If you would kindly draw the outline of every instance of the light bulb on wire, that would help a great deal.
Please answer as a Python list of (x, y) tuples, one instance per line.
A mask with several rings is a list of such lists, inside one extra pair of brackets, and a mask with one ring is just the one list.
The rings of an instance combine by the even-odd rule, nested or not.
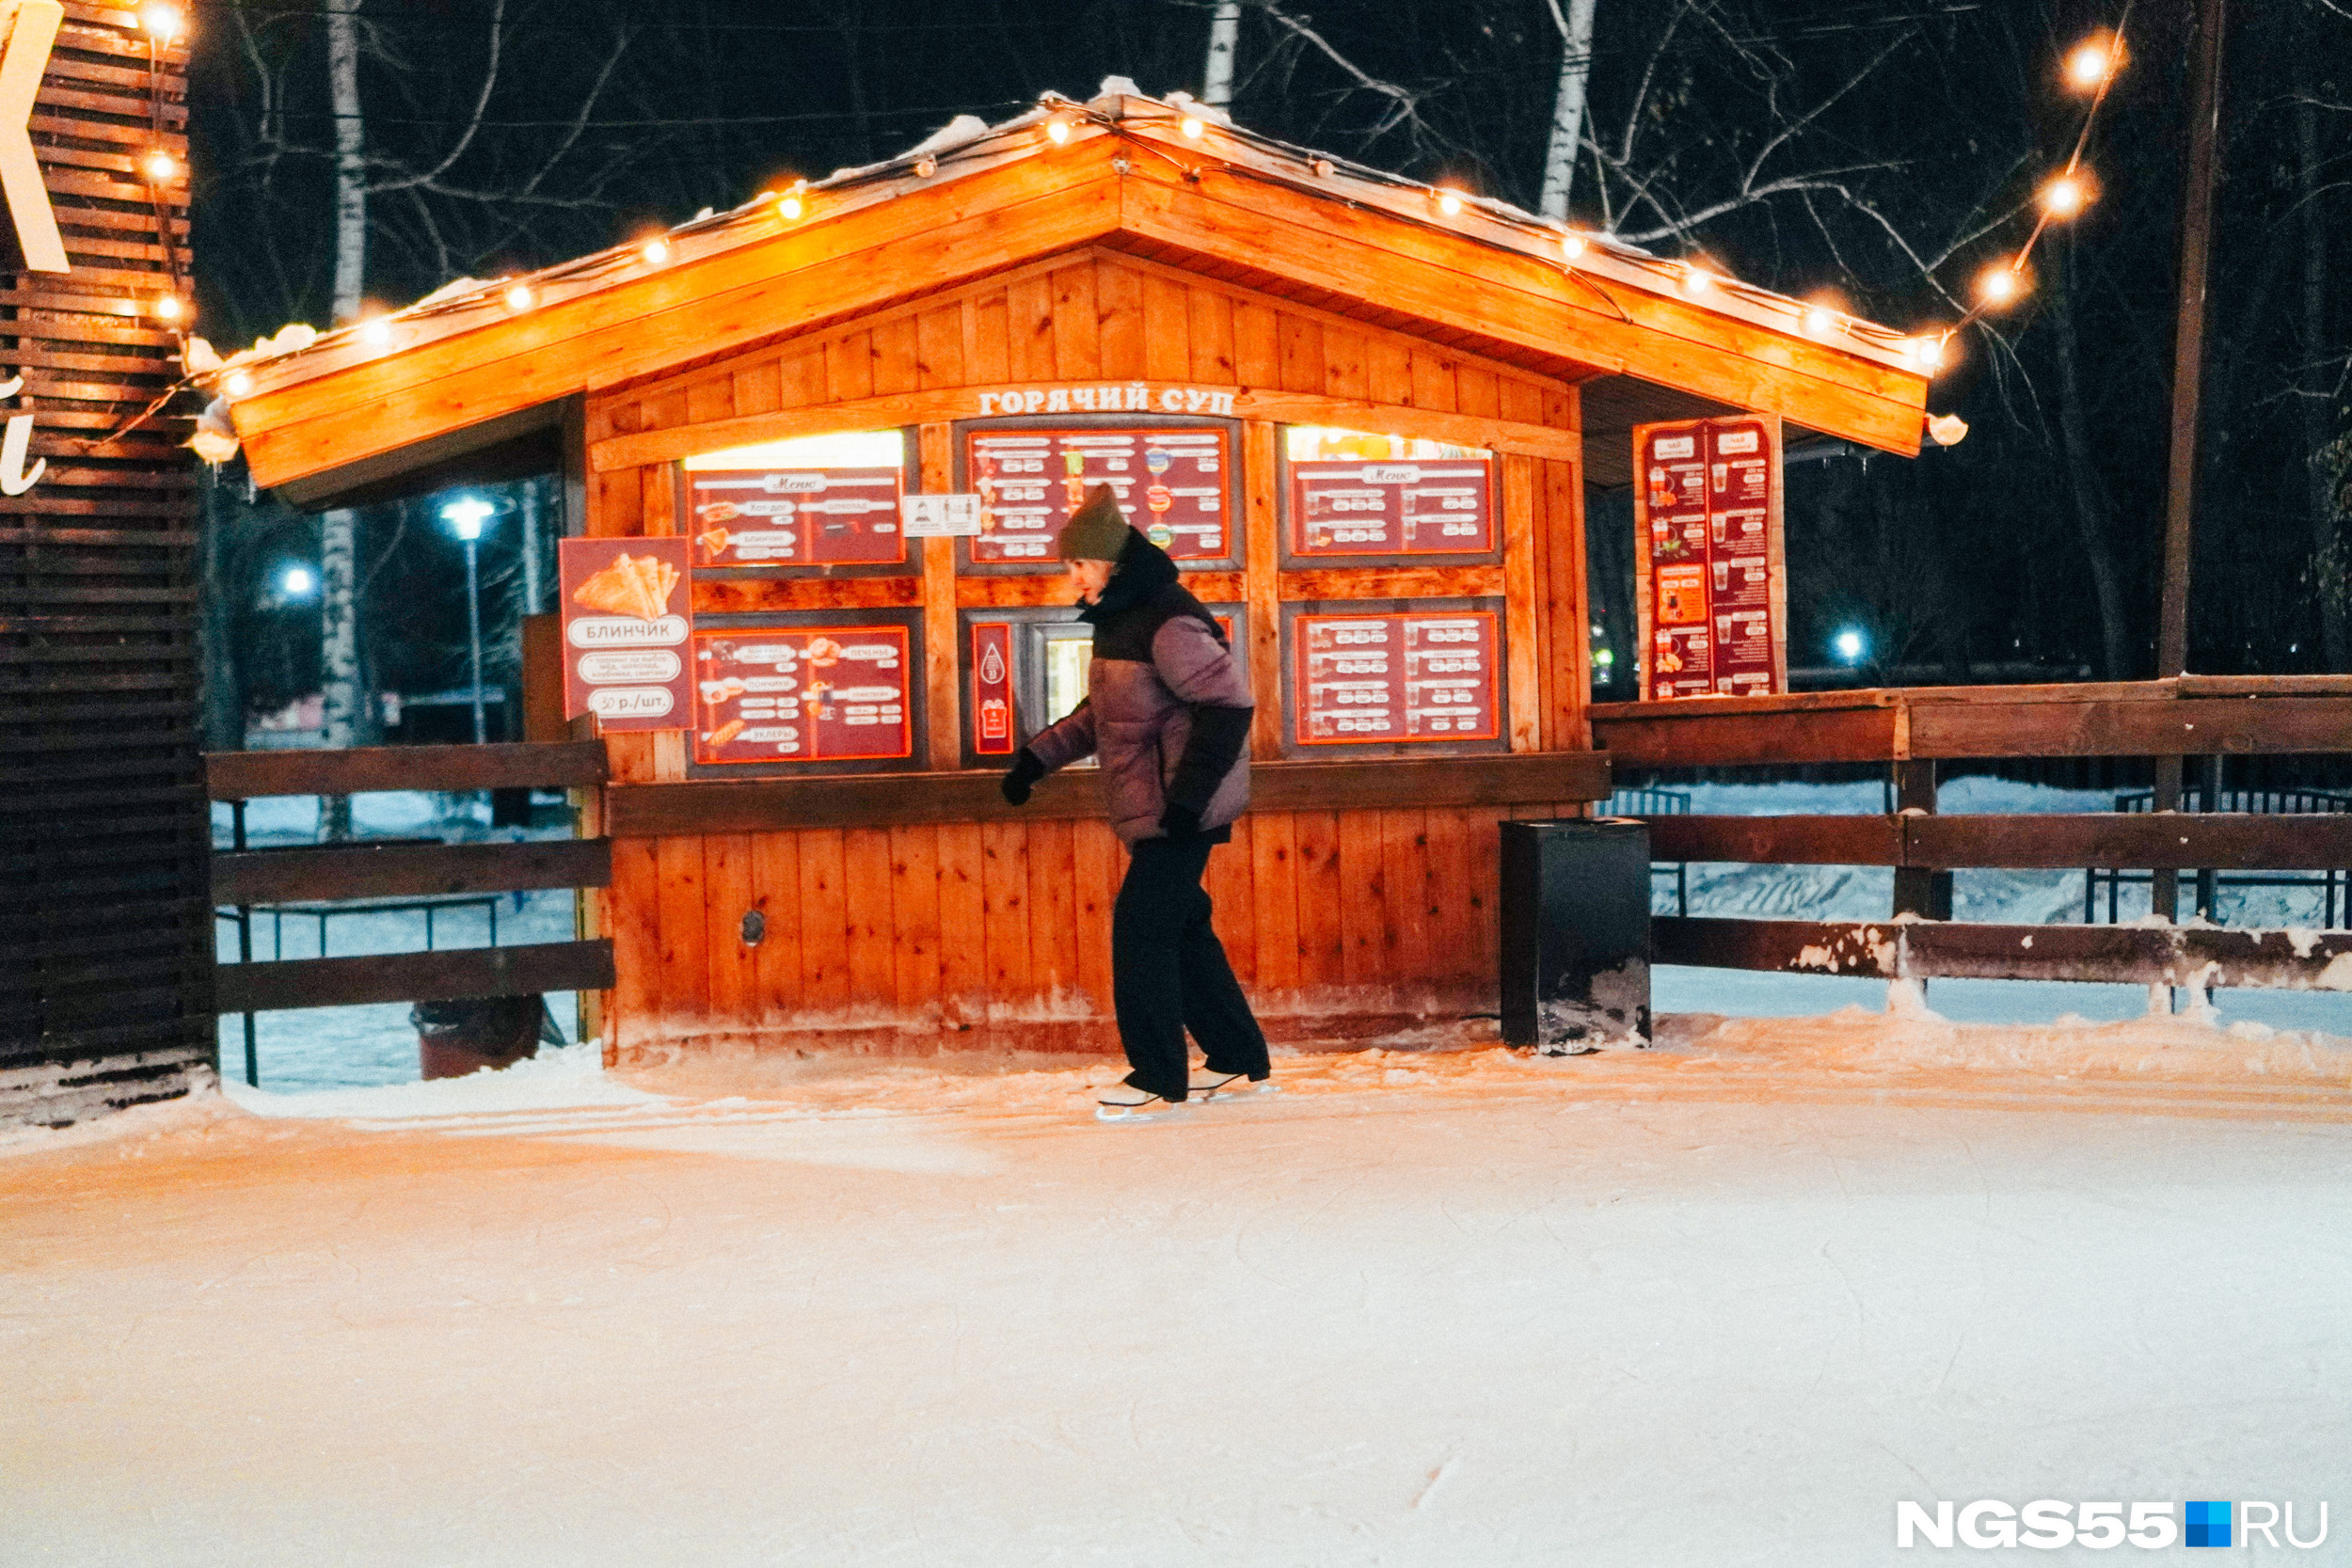
[(2011, 303), (2024, 292), (2025, 284), (2017, 263), (2010, 261), (1995, 263), (1986, 268), (1978, 277), (1977, 290), (1979, 297), (1987, 306), (1996, 308)]
[(2053, 218), (2067, 219), (2079, 214), (2090, 199), (2087, 182), (2077, 174), (2070, 172), (2061, 175), (2045, 185), (2040, 193), (2041, 202)]
[(144, 163), (145, 171), (151, 180), (158, 182), (169, 181), (179, 173), (178, 161), (167, 151), (158, 149), (149, 154)]
[(1196, 116), (1185, 116), (1181, 122), (1181, 133), (1186, 139), (1199, 140), (1203, 136), (1205, 130), (1205, 122)]
[(2124, 62), (2122, 40), (2110, 34), (2101, 33), (2092, 36), (2071, 51), (2064, 63), (2064, 75), (2069, 86), (2077, 92), (2091, 93), (2107, 84)]
[(1432, 197), (1441, 214), (1448, 216), (1458, 215), (1463, 209), (1463, 198), (1460, 192), (1450, 187), (1436, 187), (1432, 193)]
[(141, 12), (141, 22), (145, 29), (160, 42), (168, 44), (180, 37), (183, 24), (182, 15), (176, 8), (167, 4), (151, 4)]
[(1049, 117), (1045, 123), (1045, 134), (1054, 144), (1058, 145), (1066, 143), (1073, 134), (1073, 126), (1069, 117), (1058, 113)]

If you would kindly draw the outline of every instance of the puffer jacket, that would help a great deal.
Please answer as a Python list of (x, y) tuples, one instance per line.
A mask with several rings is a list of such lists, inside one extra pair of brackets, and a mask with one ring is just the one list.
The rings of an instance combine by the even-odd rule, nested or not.
[(1032, 737), (1025, 748), (1048, 773), (1097, 753), (1114, 832), (1129, 845), (1164, 835), (1159, 822), (1171, 801), (1198, 813), (1203, 832), (1222, 839), (1248, 804), (1248, 744), (1253, 700), (1214, 617), (1181, 585), (1173, 560), (1139, 533), (1131, 532), (1107, 589), (1079, 618), (1095, 626), (1089, 697), (1072, 714)]

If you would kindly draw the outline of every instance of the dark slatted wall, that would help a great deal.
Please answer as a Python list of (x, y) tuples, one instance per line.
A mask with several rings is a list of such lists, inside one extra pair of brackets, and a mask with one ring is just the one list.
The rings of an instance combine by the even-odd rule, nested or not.
[[(193, 460), (183, 414), (118, 434), (180, 374), (178, 339), (155, 309), (159, 296), (187, 297), (184, 49), (155, 44), (132, 11), (69, 3), (29, 126), (72, 270), (0, 273), (0, 380), (22, 373), (22, 392), (0, 403), (0, 419), (36, 415), (25, 468), (44, 459), (48, 468), (27, 491), (0, 498), (0, 1122), (62, 1124), (114, 1108), (182, 1095), (214, 1062), (206, 810), (198, 733)], [(150, 168), (160, 149), (177, 167)]]

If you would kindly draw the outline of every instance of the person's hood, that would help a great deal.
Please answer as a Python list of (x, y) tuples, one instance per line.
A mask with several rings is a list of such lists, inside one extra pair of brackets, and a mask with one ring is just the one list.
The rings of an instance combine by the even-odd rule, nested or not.
[(1148, 602), (1159, 590), (1178, 582), (1180, 574), (1172, 559), (1138, 531), (1131, 531), (1110, 580), (1097, 603), (1082, 609), (1077, 619), (1095, 626), (1119, 613)]

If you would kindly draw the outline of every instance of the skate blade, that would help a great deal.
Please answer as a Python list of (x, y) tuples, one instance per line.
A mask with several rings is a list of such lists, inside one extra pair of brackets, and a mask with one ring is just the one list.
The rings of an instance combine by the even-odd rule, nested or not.
[(1162, 1101), (1156, 1101), (1150, 1105), (1133, 1107), (1098, 1104), (1095, 1116), (1097, 1120), (1107, 1122), (1145, 1122), (1158, 1119), (1164, 1116), (1183, 1109), (1182, 1105)]
[(1212, 1101), (1233, 1100), (1279, 1093), (1279, 1086), (1269, 1080), (1252, 1084), (1242, 1080), (1209, 1090), (1194, 1090), (1197, 1098)]

